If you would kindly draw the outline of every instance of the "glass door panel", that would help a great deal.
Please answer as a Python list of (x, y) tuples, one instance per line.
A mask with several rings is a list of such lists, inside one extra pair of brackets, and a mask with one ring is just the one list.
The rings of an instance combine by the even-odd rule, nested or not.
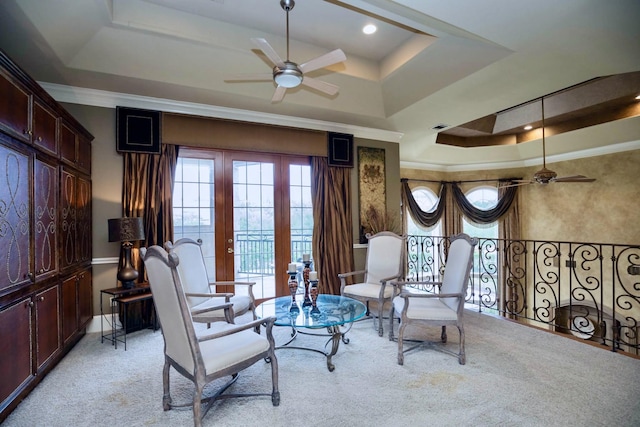
[(258, 299), (268, 298), (276, 296), (275, 275), (276, 256), (275, 251), (275, 207), (274, 164), (270, 162), (262, 162), (233, 160), (233, 227), (234, 279), (240, 281), (255, 281), (254, 296)]

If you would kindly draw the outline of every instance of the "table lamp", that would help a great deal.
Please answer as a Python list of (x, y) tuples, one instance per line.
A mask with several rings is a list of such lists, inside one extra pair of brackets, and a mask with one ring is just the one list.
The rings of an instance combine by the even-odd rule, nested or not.
[(138, 271), (132, 266), (131, 257), (131, 250), (133, 246), (133, 242), (145, 239), (143, 219), (138, 217), (131, 218), (127, 217), (123, 218), (108, 219), (109, 242), (122, 242), (117, 279), (122, 282), (123, 288), (134, 288), (135, 282), (139, 275)]

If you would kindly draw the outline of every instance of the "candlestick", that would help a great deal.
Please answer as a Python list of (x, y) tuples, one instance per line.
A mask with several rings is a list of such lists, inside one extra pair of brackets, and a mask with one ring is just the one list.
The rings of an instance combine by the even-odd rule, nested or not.
[(310, 261), (310, 254), (303, 254), (302, 258), (303, 262), (306, 261)]
[(318, 279), (317, 271), (311, 271), (309, 274), (309, 280), (312, 281), (317, 281)]
[(297, 268), (296, 263), (289, 263), (287, 272), (296, 272), (297, 270)]

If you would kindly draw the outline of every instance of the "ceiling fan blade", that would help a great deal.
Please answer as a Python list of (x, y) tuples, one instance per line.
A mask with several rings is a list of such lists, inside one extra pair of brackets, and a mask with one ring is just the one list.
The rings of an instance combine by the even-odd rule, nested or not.
[(272, 103), (280, 102), (283, 99), (286, 92), (286, 87), (282, 86), (277, 86), (277, 87), (271, 100)]
[(500, 187), (502, 188), (506, 188), (520, 186), (526, 185), (533, 184), (536, 182), (534, 181), (518, 180), (514, 180), (512, 184), (504, 185)]
[(272, 63), (280, 68), (284, 68), (285, 64), (284, 62), (277, 53), (264, 38), (251, 38), (251, 41), (269, 58)]
[(322, 81), (312, 78), (305, 76), (302, 81), (302, 85), (304, 85), (322, 92), (332, 96), (338, 93), (339, 87), (333, 84)]
[(556, 178), (553, 180), (556, 182), (592, 182), (596, 180), (596, 179), (587, 177), (582, 175), (577, 175), (573, 176), (569, 176)]
[(242, 73), (225, 78), (225, 81), (272, 81), (273, 77), (272, 73)]
[(346, 56), (340, 48), (335, 50), (327, 53), (316, 58), (310, 60), (300, 65), (299, 67), (302, 72), (305, 73), (309, 72), (332, 65), (346, 60)]

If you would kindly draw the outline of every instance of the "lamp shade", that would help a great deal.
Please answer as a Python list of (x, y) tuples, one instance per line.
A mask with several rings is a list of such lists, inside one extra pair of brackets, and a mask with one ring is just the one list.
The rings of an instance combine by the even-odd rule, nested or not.
[(131, 242), (145, 239), (144, 226), (143, 219), (139, 217), (127, 217), (123, 218), (108, 219), (109, 242)]

